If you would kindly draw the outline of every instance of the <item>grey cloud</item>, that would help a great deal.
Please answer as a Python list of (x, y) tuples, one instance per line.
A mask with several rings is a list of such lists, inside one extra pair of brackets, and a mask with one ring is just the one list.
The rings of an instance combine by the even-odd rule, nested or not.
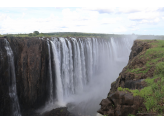
[(83, 21), (90, 20), (88, 19), (80, 19)]
[(101, 23), (101, 25), (105, 25), (112, 24), (112, 23), (103, 22), (105, 23)]
[(109, 7), (110, 8), (84, 8), (84, 9), (92, 11), (96, 11), (100, 13), (101, 14), (105, 13), (109, 14), (114, 12), (114, 10)]
[(85, 25), (75, 25), (78, 26), (87, 26)]
[(164, 7), (162, 7), (158, 9), (158, 11), (163, 12), (164, 12)]
[(145, 19), (143, 19), (129, 19), (132, 21), (141, 21)]
[(103, 13), (108, 13), (109, 14), (113, 12), (112, 10), (106, 9), (98, 9), (97, 11), (102, 14)]
[(62, 28), (69, 28), (65, 26), (61, 26), (63, 27), (59, 27)]

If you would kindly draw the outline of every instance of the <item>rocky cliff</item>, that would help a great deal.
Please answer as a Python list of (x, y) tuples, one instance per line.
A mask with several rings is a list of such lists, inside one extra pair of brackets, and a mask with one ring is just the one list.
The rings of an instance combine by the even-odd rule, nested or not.
[[(0, 110), (0, 115), (12, 115), (12, 100), (9, 95), (9, 87), (11, 79), (10, 72), (8, 64), (9, 59), (7, 56), (7, 52), (5, 48), (5, 41), (9, 42), (11, 48), (13, 53), (14, 58), (14, 62), (16, 82), (16, 90), (20, 107), (21, 113), (23, 115), (36, 115), (34, 111), (39, 108), (45, 105), (49, 100), (50, 94), (50, 77), (55, 83), (55, 75), (51, 78), (49, 73), (50, 69), (49, 62), (52, 51), (51, 47), (49, 47), (48, 39), (40, 38), (19, 38), (21, 37), (8, 38), (0, 38)], [(128, 65), (122, 71), (116, 81), (112, 83), (110, 91), (107, 98), (103, 100), (100, 104), (101, 108), (98, 112), (104, 115), (124, 115), (135, 114), (142, 115), (137, 112), (141, 110), (146, 112), (147, 107), (145, 107), (144, 103), (144, 98), (138, 94), (134, 95), (132, 91), (127, 89), (138, 89), (140, 90), (147, 86), (145, 79), (149, 77), (153, 77), (155, 69), (155, 63), (151, 62), (151, 64), (147, 66), (147, 63), (150, 59), (158, 57), (158, 55), (153, 54), (150, 58), (144, 57), (139, 57), (145, 54), (147, 50), (153, 47), (151, 43), (158, 41), (138, 41), (140, 40), (134, 42), (130, 56)], [(56, 111), (52, 110), (50, 114), (52, 115)], [(52, 74), (56, 71), (52, 70)], [(52, 64), (53, 69), (54, 68), (54, 64)], [(162, 60), (161, 58), (157, 60)], [(141, 71), (145, 71), (144, 73)], [(68, 115), (67, 113), (64, 115)]]
[[(48, 65), (48, 57), (47, 41), (42, 39), (42, 40), (38, 38), (9, 38), (11, 39), (7, 39), (10, 43), (11, 49), (13, 50), (15, 67), (16, 83), (18, 96), (22, 115), (31, 115), (29, 114), (32, 110), (44, 105), (48, 99), (48, 95), (49, 93), (48, 89), (49, 85), (48, 80), (49, 82)], [(8, 95), (8, 85), (10, 77), (8, 73), (5, 72), (8, 68), (8, 67), (6, 63), (7, 59), (6, 55), (6, 51), (3, 44), (4, 42), (4, 38), (1, 38), (0, 41), (0, 56), (0, 92), (1, 90), (0, 97), (0, 115), (11, 115), (11, 108), (10, 99)]]
[(108, 93), (107, 98), (102, 100), (100, 103), (101, 107), (98, 111), (99, 114), (111, 116), (117, 115), (115, 116), (137, 115), (142, 116), (163, 114), (163, 96), (164, 98), (163, 90), (161, 89), (163, 85), (163, 81), (162, 79), (163, 77), (162, 70), (157, 66), (162, 65), (159, 67), (163, 68), (163, 55), (163, 50), (164, 42), (162, 41), (150, 40), (135, 40), (129, 57), (129, 61), (127, 65), (122, 71), (119, 75), (115, 82), (112, 83), (111, 86), (110, 92)]

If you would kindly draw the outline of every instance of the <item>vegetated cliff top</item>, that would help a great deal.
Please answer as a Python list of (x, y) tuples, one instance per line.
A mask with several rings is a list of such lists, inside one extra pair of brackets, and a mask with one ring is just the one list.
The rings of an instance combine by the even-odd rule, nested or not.
[(111, 116), (112, 115), (122, 116), (131, 115), (143, 116), (160, 115), (164, 115), (164, 40), (135, 40), (129, 57), (129, 61), (126, 67), (123, 69), (116, 81), (111, 84), (111, 88), (106, 99), (104, 99), (100, 102), (101, 107), (98, 111), (99, 114)]
[[(128, 65), (124, 68), (121, 74), (121, 75), (126, 81), (131, 80), (137, 80), (144, 79), (144, 81), (142, 81), (142, 86), (144, 86), (144, 88), (132, 90), (128, 90), (133, 93), (133, 96), (137, 96), (137, 95), (144, 98), (144, 104), (146, 108), (146, 110), (142, 112), (151, 113), (155, 113), (156, 115), (163, 114), (164, 114), (164, 40), (136, 40), (133, 45), (131, 55), (130, 53), (129, 61)], [(124, 90), (121, 86), (116, 89), (118, 90)]]

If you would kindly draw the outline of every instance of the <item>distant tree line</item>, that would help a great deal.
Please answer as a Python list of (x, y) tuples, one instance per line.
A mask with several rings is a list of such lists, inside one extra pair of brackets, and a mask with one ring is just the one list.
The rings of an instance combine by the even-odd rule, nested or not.
[(93, 37), (100, 38), (109, 39), (111, 37), (120, 37), (133, 36), (131, 37), (136, 36), (138, 40), (139, 39), (144, 39), (148, 38), (155, 39), (159, 39), (164, 40), (164, 36), (163, 35), (159, 36), (151, 35), (140, 35), (132, 34), (134, 33), (127, 35), (129, 34), (106, 34), (94, 33), (90, 33), (74, 32), (57, 32), (45, 33), (41, 33), (38, 31), (34, 31), (33, 33), (25, 34), (8, 34), (0, 35), (0, 37), (1, 37), (5, 36), (10, 38), (11, 37)]
[(31, 36), (29, 37), (34, 36), (35, 36), (39, 35), (39, 31), (34, 31), (33, 33), (29, 33), (28, 36)]

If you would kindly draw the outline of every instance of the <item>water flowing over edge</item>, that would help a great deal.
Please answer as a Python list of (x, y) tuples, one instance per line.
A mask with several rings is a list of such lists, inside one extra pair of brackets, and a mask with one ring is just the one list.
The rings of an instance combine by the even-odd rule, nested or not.
[(5, 39), (4, 38), (5, 42), (5, 48), (7, 52), (8, 62), (8, 72), (10, 73), (9, 90), (9, 95), (11, 99), (12, 105), (12, 114), (15, 116), (20, 116), (21, 114), (20, 110), (19, 103), (17, 95), (16, 84), (15, 68), (14, 61), (14, 57), (13, 52), (8, 41)]
[[(53, 104), (57, 103), (59, 107), (64, 106), (70, 102), (75, 103), (75, 105), (84, 103), (80, 108), (75, 106), (77, 110), (85, 110), (90, 107), (94, 108), (99, 104), (95, 104), (93, 107), (93, 103), (89, 104), (86, 100), (90, 100), (94, 97), (96, 101), (95, 94), (99, 95), (102, 100), (104, 93), (105, 95), (109, 91), (111, 82), (113, 82), (121, 71), (123, 67), (127, 64), (130, 51), (134, 39), (124, 38), (114, 38), (112, 37), (108, 40), (99, 39), (95, 38), (65, 38), (59, 37), (61, 38), (52, 38), (47, 42), (49, 55), (49, 64), (50, 86), (50, 96), (49, 101), (54, 109), (55, 106)], [(107, 86), (109, 90), (106, 91), (97, 93), (93, 88), (99, 89), (102, 91)], [(52, 75), (52, 68), (56, 73)], [(52, 80), (52, 76), (55, 76), (55, 80)], [(86, 111), (83, 111), (83, 114), (87, 114)], [(49, 52), (51, 48), (52, 52)], [(94, 112), (96, 111), (92, 111), (91, 114)], [(51, 64), (51, 59), (53, 59)], [(81, 99), (79, 98), (81, 95)]]

